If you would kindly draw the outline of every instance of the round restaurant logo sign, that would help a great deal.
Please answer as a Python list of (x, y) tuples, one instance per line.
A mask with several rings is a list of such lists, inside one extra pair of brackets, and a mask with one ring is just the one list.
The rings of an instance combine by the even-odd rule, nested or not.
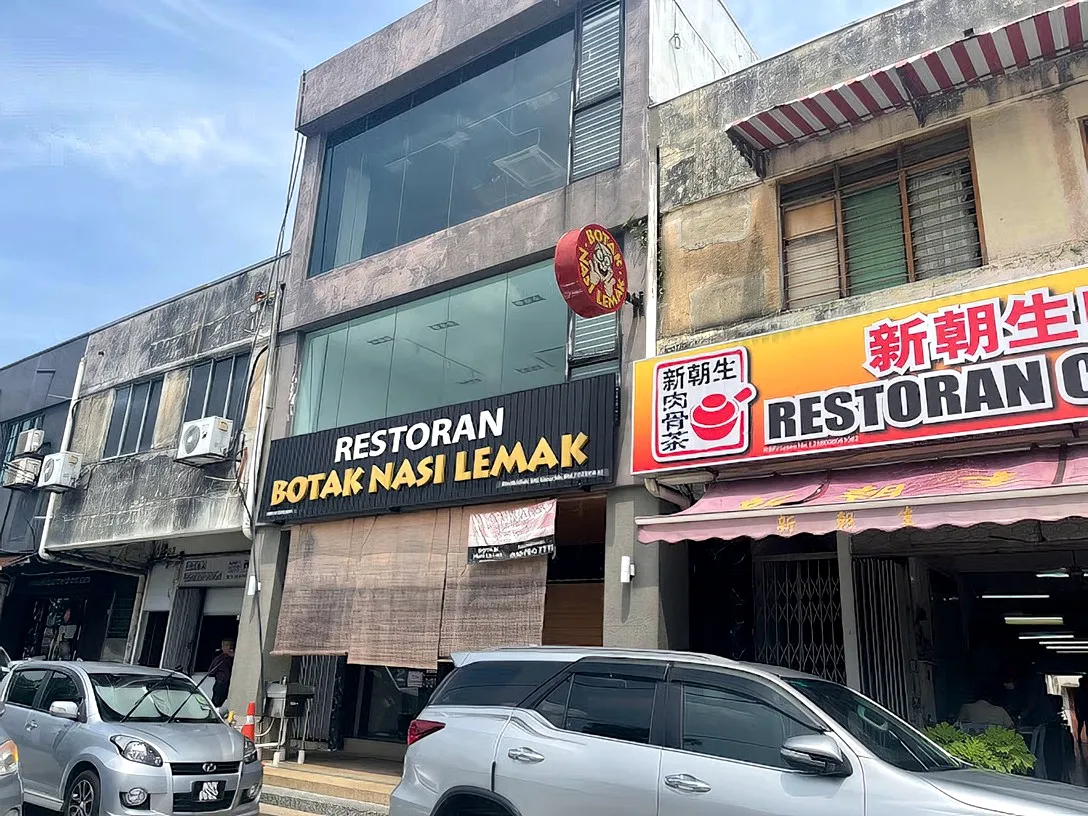
[(557, 244), (555, 256), (555, 273), (560, 292), (572, 310), (582, 318), (592, 318), (615, 312), (624, 304), (628, 291), (627, 267), (618, 243), (608, 230), (598, 225), (590, 225), (579, 229), (572, 230), (563, 236)]

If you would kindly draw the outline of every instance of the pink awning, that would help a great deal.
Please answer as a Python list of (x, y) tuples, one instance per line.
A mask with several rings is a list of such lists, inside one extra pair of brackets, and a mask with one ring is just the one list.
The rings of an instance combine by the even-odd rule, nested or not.
[(754, 155), (828, 133), (907, 107), (921, 100), (1084, 48), (1088, 31), (1088, 1), (1074, 0), (984, 33), (973, 35), (804, 97), (746, 117), (730, 125), (726, 132), (754, 165)]
[(910, 527), (928, 529), (944, 525), (964, 527), (982, 523), (1009, 524), (1024, 520), (1055, 521), (1088, 513), (1088, 446), (900, 465), (860, 468), (822, 474), (764, 478), (711, 484), (704, 496), (690, 508), (672, 515), (636, 519), (641, 542), (722, 539), (876, 530), (891, 530)]

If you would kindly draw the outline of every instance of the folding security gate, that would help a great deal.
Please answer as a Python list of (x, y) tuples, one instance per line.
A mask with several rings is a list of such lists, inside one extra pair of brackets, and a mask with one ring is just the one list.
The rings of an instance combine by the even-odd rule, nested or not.
[(346, 656), (302, 656), (295, 658), (293, 667), (298, 682), (314, 688), (314, 696), (310, 703), (305, 738), (307, 742), (325, 743), (330, 750), (343, 749), (343, 740), (340, 727), (340, 715), (343, 699)]
[(906, 561), (897, 559), (860, 557), (853, 561), (854, 588), (861, 676), (861, 691), (908, 721), (915, 721), (918, 714), (914, 691), (913, 634), (910, 618), (912, 606), (909, 570)]
[(845, 652), (843, 644), (842, 611), (837, 558), (835, 552), (761, 557), (753, 560), (756, 657), (758, 662), (795, 669), (842, 683), (846, 682)]
[(179, 588), (176, 592), (170, 613), (161, 663), (162, 668), (189, 673), (192, 669), (193, 656), (203, 610), (204, 592), (203, 588)]

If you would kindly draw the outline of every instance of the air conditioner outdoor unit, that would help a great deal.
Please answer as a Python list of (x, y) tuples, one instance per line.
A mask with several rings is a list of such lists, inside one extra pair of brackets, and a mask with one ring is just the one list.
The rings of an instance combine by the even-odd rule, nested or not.
[(23, 456), (12, 460), (5, 465), (3, 470), (2, 487), (18, 490), (29, 490), (36, 486), (41, 468), (41, 459)]
[(52, 454), (44, 457), (38, 482), (38, 487), (49, 492), (65, 492), (76, 487), (80, 476), (82, 464), (82, 454), (69, 452)]
[(29, 429), (20, 433), (17, 439), (14, 454), (16, 457), (28, 455), (37, 454), (41, 449), (44, 443), (44, 430), (40, 429)]
[(229, 458), (233, 425), (231, 420), (219, 417), (208, 417), (183, 424), (176, 461), (197, 466), (224, 461)]

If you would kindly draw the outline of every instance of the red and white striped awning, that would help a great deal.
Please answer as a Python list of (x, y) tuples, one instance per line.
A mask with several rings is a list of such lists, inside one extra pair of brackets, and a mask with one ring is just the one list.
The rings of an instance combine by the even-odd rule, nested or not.
[(749, 158), (751, 151), (761, 152), (789, 145), (911, 106), (915, 102), (1074, 51), (1085, 48), (1085, 37), (1088, 32), (1088, 0), (1075, 0), (982, 34), (976, 34), (799, 99), (747, 117), (730, 125), (727, 132)]

